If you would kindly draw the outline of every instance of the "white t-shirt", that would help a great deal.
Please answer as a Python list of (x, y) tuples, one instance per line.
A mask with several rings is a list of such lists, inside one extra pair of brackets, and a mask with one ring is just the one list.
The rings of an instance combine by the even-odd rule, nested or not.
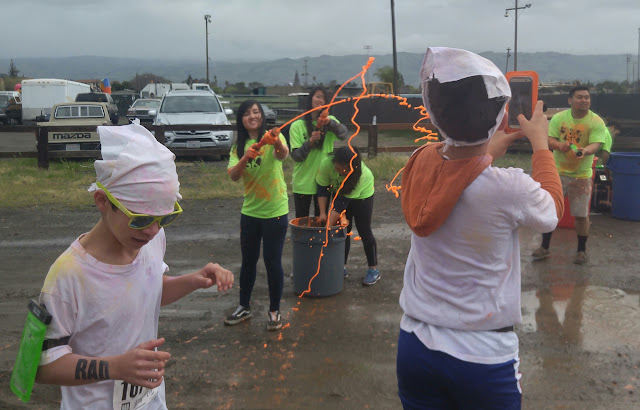
[[(163, 261), (166, 246), (164, 229), (162, 229), (149, 243), (142, 247), (134, 261), (128, 265), (113, 265), (102, 263), (87, 253), (77, 239), (51, 266), (41, 292), (40, 301), (54, 317), (47, 330), (46, 339), (59, 339), (70, 336), (68, 345), (51, 348), (42, 353), (40, 365), (48, 364), (70, 353), (93, 357), (102, 357), (122, 354), (141, 343), (157, 338), (158, 321), (161, 302), (163, 275), (169, 268)], [(152, 390), (126, 385), (122, 381), (107, 380), (81, 386), (61, 386), (62, 396), (61, 409), (131, 409), (142, 408), (151, 410), (166, 409), (164, 387), (164, 382), (157, 388)], [(135, 407), (142, 397), (148, 402), (145, 407)]]
[(558, 223), (554, 201), (550, 194), (520, 169), (504, 169), (489, 166), (465, 189), (445, 222), (434, 232), (425, 238), (412, 234), (410, 251), (404, 271), (404, 285), (400, 298), (400, 304), (404, 312), (401, 324), (403, 330), (414, 333), (428, 348), (441, 351), (465, 361), (487, 364), (502, 363), (518, 357), (518, 339), (514, 332), (496, 332), (490, 331), (521, 323), (520, 293), (521, 277), (518, 226), (526, 226), (540, 233), (552, 231)]

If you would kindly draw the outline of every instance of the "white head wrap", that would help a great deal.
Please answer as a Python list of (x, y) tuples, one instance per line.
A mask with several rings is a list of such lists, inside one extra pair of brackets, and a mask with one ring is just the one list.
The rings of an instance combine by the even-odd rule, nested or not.
[(465, 50), (445, 47), (428, 47), (420, 70), (424, 106), (429, 113), (432, 123), (437, 127), (446, 145), (465, 146), (482, 144), (492, 136), (502, 121), (506, 110), (501, 110), (496, 119), (496, 125), (489, 131), (486, 138), (474, 142), (456, 141), (449, 137), (438, 127), (437, 119), (433, 117), (429, 102), (429, 82), (435, 78), (441, 83), (453, 82), (473, 76), (482, 76), (489, 99), (499, 97), (506, 97), (505, 106), (511, 96), (510, 87), (504, 75), (491, 61), (471, 52)]
[[(101, 143), (102, 160), (95, 161), (95, 167), (98, 181), (131, 212), (148, 214), (156, 216), (169, 214), (173, 211), (175, 202), (181, 198), (179, 191), (179, 183), (175, 163), (175, 155), (157, 140), (146, 128), (134, 123), (126, 126), (101, 126), (97, 128)], [(89, 188), (90, 192), (99, 189), (95, 183)]]

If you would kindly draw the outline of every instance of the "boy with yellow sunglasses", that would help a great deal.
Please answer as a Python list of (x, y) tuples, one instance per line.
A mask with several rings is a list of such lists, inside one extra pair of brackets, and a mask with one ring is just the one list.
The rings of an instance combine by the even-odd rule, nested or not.
[(82, 235), (57, 259), (50, 269), (40, 295), (40, 302), (54, 318), (47, 329), (36, 382), (61, 385), (62, 397), (61, 408), (143, 408), (166, 409), (164, 382), (165, 366), (171, 355), (158, 349), (165, 341), (157, 336), (160, 307), (173, 302), (198, 289), (217, 285), (219, 292), (231, 289), (234, 278), (232, 273), (213, 262), (190, 274), (174, 277), (164, 275), (169, 267), (163, 262), (166, 246), (164, 227), (175, 221), (181, 214), (179, 184), (173, 154), (143, 127), (137, 124), (117, 127), (98, 127), (103, 159), (95, 162), (97, 182), (91, 186), (95, 204), (101, 213), (101, 218), (90, 232)]

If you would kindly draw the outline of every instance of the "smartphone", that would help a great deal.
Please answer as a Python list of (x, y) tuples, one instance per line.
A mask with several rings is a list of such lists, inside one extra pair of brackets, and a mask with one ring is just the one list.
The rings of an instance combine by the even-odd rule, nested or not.
[(519, 114), (523, 114), (527, 119), (531, 119), (538, 97), (538, 74), (534, 71), (511, 71), (505, 75), (510, 86), (512, 96), (507, 106), (508, 124), (507, 122), (506, 132), (516, 132), (521, 128), (517, 118)]
[(48, 312), (44, 306), (33, 300), (28, 303), (28, 311), (27, 318), (23, 332), (22, 337), (10, 382), (10, 386), (13, 392), (24, 402), (28, 402), (31, 394), (40, 360), (42, 349), (47, 327), (51, 323), (52, 315)]

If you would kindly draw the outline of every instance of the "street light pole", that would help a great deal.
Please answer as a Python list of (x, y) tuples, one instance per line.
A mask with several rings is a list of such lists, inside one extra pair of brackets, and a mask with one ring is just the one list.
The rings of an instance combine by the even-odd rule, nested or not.
[(508, 13), (510, 10), (514, 10), (515, 16), (515, 28), (514, 49), (514, 71), (517, 71), (517, 43), (518, 21), (518, 10), (520, 10), (531, 7), (531, 4), (526, 4), (522, 7), (518, 7), (518, 0), (515, 0), (515, 7), (511, 8), (506, 8), (505, 11), (505, 17), (509, 17)]
[(208, 45), (208, 25), (211, 21), (211, 15), (206, 15), (204, 16), (205, 22), (206, 42), (206, 78), (207, 84), (210, 84), (209, 77), (209, 61), (208, 50), (209, 52)]
[(398, 93), (398, 84), (397, 63), (396, 40), (395, 20), (394, 9), (394, 0), (391, 0), (390, 4), (391, 6), (392, 31), (393, 55), (393, 94)]
[(506, 61), (505, 72), (506, 73), (508, 72), (508, 68), (509, 58), (511, 56), (510, 52), (511, 48), (509, 46), (507, 49)]

